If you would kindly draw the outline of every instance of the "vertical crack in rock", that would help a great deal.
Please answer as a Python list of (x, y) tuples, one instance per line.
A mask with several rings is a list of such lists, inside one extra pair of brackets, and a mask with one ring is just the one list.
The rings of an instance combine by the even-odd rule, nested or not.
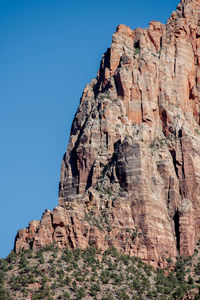
[(107, 150), (109, 145), (108, 136), (108, 132), (105, 132), (106, 136), (106, 142)]
[(167, 208), (169, 211), (170, 199), (170, 192), (171, 184), (169, 179), (169, 183), (167, 195)]
[(55, 226), (53, 222), (53, 215), (51, 212), (50, 215), (51, 225), (54, 230), (53, 232), (52, 230), (52, 240), (53, 238), (54, 233), (55, 229)]
[(174, 74), (176, 74), (176, 70), (177, 66), (176, 67), (177, 59), (177, 46), (175, 43), (175, 47), (174, 60)]
[(89, 174), (87, 180), (87, 182), (85, 190), (87, 191), (92, 185), (93, 172), (94, 168), (94, 163), (89, 172)]
[[(99, 72), (97, 78), (98, 76), (98, 80), (97, 82), (94, 86), (93, 89), (95, 98), (96, 98), (100, 91), (100, 89), (102, 82), (104, 82), (106, 78), (105, 77), (105, 69), (107, 68), (109, 71), (110, 67), (110, 62), (111, 50), (109, 47), (103, 56), (101, 63)], [(109, 88), (109, 81), (107, 85), (104, 85), (104, 88), (102, 88), (101, 92), (103, 92)]]
[(72, 250), (73, 248), (74, 250), (74, 245), (72, 239), (70, 235), (69, 234), (67, 238), (69, 243), (69, 244)]
[(119, 69), (115, 72), (114, 81), (115, 79), (115, 84), (117, 91), (117, 95), (123, 99), (125, 94), (124, 95), (124, 90), (123, 85), (121, 79), (120, 73), (120, 69)]
[(178, 210), (179, 209), (177, 209), (174, 215), (173, 219), (174, 223), (174, 227), (176, 239), (176, 246), (179, 253), (180, 253), (180, 214)]
[(179, 178), (178, 169), (177, 167), (176, 154), (175, 150), (170, 150), (170, 153), (172, 157), (174, 168), (177, 178)]
[(185, 182), (185, 169), (184, 158), (183, 143), (183, 138), (181, 138), (180, 141), (181, 150), (182, 164), (182, 169), (181, 167), (182, 173), (181, 187), (181, 191), (182, 197), (186, 197)]
[(140, 94), (140, 98), (141, 112), (141, 118), (144, 123), (144, 116), (143, 105), (142, 94), (142, 90), (139, 89)]

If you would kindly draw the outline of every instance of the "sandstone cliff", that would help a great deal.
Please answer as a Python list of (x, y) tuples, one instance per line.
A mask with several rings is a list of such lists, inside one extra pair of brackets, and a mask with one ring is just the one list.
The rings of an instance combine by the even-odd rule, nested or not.
[(90, 243), (103, 250), (113, 246), (126, 253), (139, 256), (145, 261), (154, 265), (162, 265), (164, 258), (170, 256), (173, 260), (178, 254), (191, 255), (200, 236), (200, 96), (200, 0), (182, 0), (165, 25), (154, 21), (145, 29), (138, 28), (133, 31), (125, 25), (119, 25), (113, 37), (111, 46), (103, 56), (97, 77), (84, 90), (79, 107), (72, 125), (69, 145), (62, 161), (59, 194), (59, 206), (52, 211), (45, 211), (40, 221), (32, 221), (26, 229), (19, 230), (15, 244), (16, 252), (21, 248), (37, 250), (43, 246), (56, 241), (60, 247), (77, 248), (85, 249)]

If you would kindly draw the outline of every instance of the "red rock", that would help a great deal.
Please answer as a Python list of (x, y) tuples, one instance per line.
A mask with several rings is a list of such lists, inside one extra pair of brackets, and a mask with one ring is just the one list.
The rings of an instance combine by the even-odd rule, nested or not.
[(200, 1), (183, 0), (177, 7), (177, 11), (173, 12), (166, 25), (154, 21), (150, 23), (149, 28), (131, 30), (128, 26), (119, 25), (113, 37), (111, 48), (103, 55), (101, 66), (96, 78), (84, 90), (79, 107), (73, 122), (67, 151), (62, 161), (59, 196), (59, 206), (52, 211), (46, 211), (40, 221), (30, 223), (29, 227), (18, 232), (15, 245), (16, 252), (21, 248), (27, 249), (32, 246), (34, 250), (56, 241), (60, 247), (79, 248), (83, 249), (91, 243), (103, 250), (113, 245), (123, 252), (138, 256), (152, 265), (164, 265), (163, 257), (171, 257), (174, 261), (178, 254), (191, 255), (200, 236), (200, 130), (199, 126), (200, 96), (200, 42), (199, 21)]

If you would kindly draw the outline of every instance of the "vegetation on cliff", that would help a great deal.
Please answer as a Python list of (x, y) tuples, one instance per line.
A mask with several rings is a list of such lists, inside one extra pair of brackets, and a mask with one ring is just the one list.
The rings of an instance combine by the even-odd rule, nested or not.
[(0, 259), (0, 300), (13, 299), (30, 299), (34, 300), (41, 299), (98, 299), (107, 300), (118, 299), (122, 300), (135, 299), (183, 299), (187, 294), (188, 299), (200, 299), (200, 250), (196, 249), (193, 257), (178, 257), (175, 267), (168, 258), (168, 267), (164, 269), (159, 268), (155, 269), (145, 263), (139, 258), (126, 255), (120, 253), (113, 247), (102, 253), (97, 251), (92, 245), (83, 251), (79, 249), (72, 251), (67, 249), (59, 250), (55, 243), (42, 249), (36, 253), (30, 250), (21, 252), (17, 254), (13, 252), (5, 259)]

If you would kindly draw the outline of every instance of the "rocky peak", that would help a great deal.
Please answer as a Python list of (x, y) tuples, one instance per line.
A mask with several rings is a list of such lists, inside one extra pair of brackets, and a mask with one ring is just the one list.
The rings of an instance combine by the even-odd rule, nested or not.
[(119, 25), (113, 37), (111, 46), (103, 56), (97, 76), (84, 90), (71, 130), (69, 144), (62, 161), (59, 194), (59, 206), (52, 211), (45, 211), (41, 221), (30, 223), (29, 227), (18, 232), (15, 245), (16, 252), (21, 248), (27, 249), (31, 247), (36, 250), (45, 245), (56, 241), (60, 247), (77, 248), (85, 249), (90, 243), (103, 250), (113, 246), (126, 253), (139, 256), (145, 261), (154, 265), (163, 265), (167, 256), (175, 260), (178, 254), (191, 255), (200, 236), (200, 182), (199, 178), (200, 152), (199, 104), (200, 100), (200, 38), (199, 25), (200, 1), (182, 0), (165, 25), (153, 20), (146, 29), (138, 28), (134, 30), (124, 25)]

